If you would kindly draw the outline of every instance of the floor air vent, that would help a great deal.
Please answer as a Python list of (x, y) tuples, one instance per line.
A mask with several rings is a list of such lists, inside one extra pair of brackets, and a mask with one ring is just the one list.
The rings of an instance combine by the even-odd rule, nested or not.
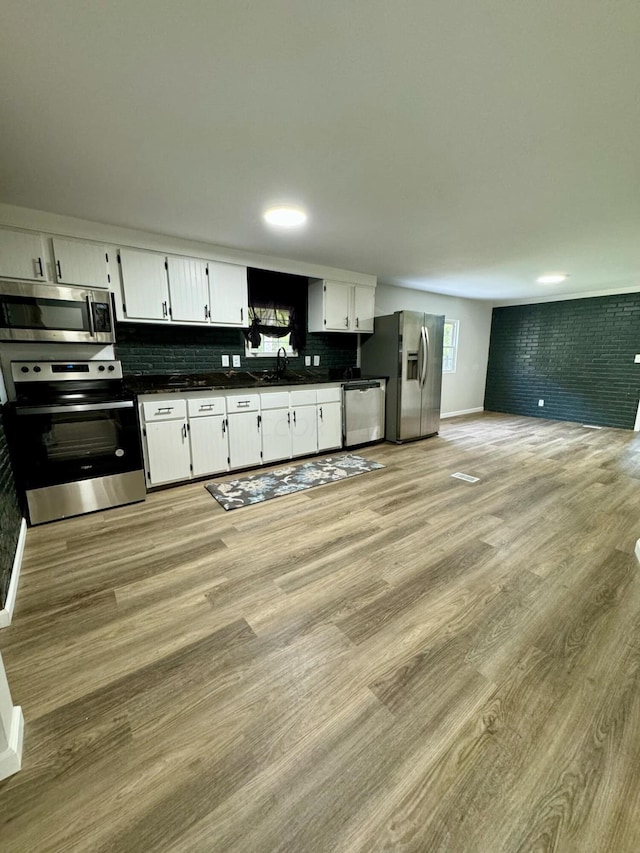
[(480, 478), (459, 472), (457, 472), (450, 475), (454, 478), (462, 480), (466, 482), (473, 483), (478, 482)]

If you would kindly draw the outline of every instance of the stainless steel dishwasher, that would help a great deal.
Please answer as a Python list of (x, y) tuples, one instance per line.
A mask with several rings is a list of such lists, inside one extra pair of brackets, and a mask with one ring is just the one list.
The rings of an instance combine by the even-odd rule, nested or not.
[(364, 380), (343, 383), (343, 427), (344, 445), (348, 447), (384, 439), (385, 431), (384, 427), (385, 419), (385, 382), (380, 380)]

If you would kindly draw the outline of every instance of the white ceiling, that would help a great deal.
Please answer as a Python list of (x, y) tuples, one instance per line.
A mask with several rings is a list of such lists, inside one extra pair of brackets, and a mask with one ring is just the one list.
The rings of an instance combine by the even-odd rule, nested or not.
[[(492, 301), (610, 290), (640, 290), (640, 3), (636, 0), (276, 0), (110, 0), (101, 4), (74, 0), (5, 0), (0, 17), (0, 200), (12, 204), (370, 273), (387, 282)], [(262, 208), (281, 199), (306, 206), (310, 219), (303, 233), (276, 234), (261, 222)], [(536, 276), (551, 269), (572, 274), (564, 287), (535, 285)]]

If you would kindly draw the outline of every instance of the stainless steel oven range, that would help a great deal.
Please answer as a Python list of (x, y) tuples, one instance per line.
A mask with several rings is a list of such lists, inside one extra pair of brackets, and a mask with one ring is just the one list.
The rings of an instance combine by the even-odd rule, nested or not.
[(16, 401), (9, 405), (8, 420), (9, 440), (16, 477), (25, 497), (30, 521), (33, 525), (70, 516), (144, 500), (145, 488), (139, 432), (134, 398), (123, 390), (121, 364), (117, 361), (19, 361), (11, 363), (11, 372), (16, 391)]

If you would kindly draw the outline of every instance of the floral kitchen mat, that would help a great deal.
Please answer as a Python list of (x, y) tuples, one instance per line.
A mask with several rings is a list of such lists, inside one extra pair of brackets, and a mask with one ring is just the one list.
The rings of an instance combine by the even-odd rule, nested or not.
[(229, 510), (260, 502), (284, 495), (333, 482), (385, 467), (381, 464), (353, 454), (346, 454), (339, 456), (329, 457), (296, 465), (291, 465), (264, 473), (254, 475), (223, 483), (210, 483), (204, 486), (225, 510)]

